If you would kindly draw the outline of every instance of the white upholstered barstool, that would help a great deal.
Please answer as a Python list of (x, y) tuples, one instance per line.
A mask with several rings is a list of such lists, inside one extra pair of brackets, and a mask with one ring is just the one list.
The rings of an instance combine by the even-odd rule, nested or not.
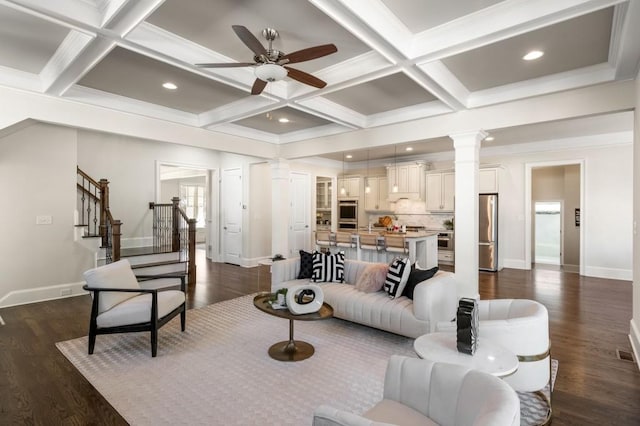
[(316, 231), (316, 242), (315, 240), (317, 250), (321, 251), (321, 249), (330, 249), (330, 247), (335, 246), (335, 240), (333, 234), (329, 231), (324, 231)]

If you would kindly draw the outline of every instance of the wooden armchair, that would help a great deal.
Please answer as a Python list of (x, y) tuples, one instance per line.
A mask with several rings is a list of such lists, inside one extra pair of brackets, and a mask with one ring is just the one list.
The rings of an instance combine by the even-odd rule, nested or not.
[[(149, 331), (151, 339), (152, 357), (157, 356), (157, 343), (158, 329), (168, 322), (177, 315), (181, 315), (181, 330), (185, 331), (186, 315), (186, 273), (180, 274), (161, 275), (155, 278), (179, 278), (181, 282), (179, 290), (147, 289), (141, 288), (137, 278), (134, 274), (128, 261), (124, 259), (110, 264), (89, 270), (84, 273), (86, 284), (82, 288), (92, 293), (93, 300), (90, 318), (88, 349), (88, 354), (93, 354), (97, 335), (102, 334)], [(144, 277), (148, 280), (155, 277)]]

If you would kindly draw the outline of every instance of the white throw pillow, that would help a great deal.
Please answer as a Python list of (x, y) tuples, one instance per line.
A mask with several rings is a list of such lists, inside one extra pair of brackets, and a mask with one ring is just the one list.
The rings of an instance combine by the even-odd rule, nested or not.
[(401, 296), (407, 283), (411, 270), (408, 258), (397, 257), (390, 263), (384, 286), (384, 289), (388, 294), (391, 299)]

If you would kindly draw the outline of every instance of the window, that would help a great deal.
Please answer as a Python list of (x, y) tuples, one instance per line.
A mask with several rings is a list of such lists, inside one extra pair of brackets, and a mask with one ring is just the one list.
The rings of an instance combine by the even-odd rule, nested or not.
[(188, 185), (182, 184), (180, 187), (180, 204), (189, 218), (195, 218), (197, 222), (196, 223), (196, 228), (204, 228), (205, 226), (206, 215), (205, 194), (206, 187), (202, 185)]

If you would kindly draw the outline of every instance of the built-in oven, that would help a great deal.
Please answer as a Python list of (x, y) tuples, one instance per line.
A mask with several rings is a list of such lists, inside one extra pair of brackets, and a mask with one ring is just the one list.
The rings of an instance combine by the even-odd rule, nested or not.
[(342, 200), (338, 202), (338, 225), (339, 229), (348, 230), (358, 230), (358, 204), (357, 200)]
[(454, 240), (453, 231), (449, 231), (445, 232), (439, 232), (438, 235), (438, 248), (444, 250), (454, 250)]
[(453, 265), (455, 253), (454, 252), (454, 231), (450, 230), (445, 231), (439, 231), (437, 240), (438, 244), (438, 260), (439, 264)]

